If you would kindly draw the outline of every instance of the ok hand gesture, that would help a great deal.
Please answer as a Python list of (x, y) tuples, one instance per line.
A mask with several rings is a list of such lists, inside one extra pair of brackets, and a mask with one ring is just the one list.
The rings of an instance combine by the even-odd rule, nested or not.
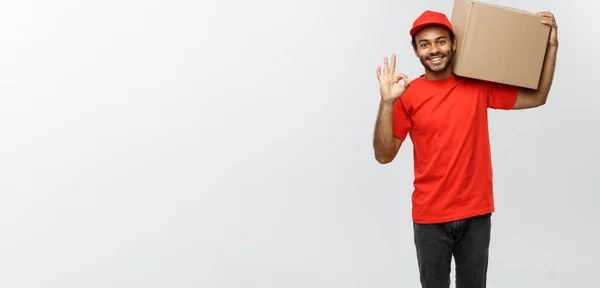
[[(394, 103), (406, 90), (409, 86), (411, 81), (405, 74), (401, 73), (395, 74), (396, 59), (396, 55), (392, 53), (391, 60), (391, 68), (388, 64), (388, 58), (384, 56), (384, 69), (382, 75), (381, 66), (377, 66), (377, 76), (380, 83), (380, 87), (381, 101), (385, 103)], [(400, 80), (404, 80), (404, 84), (400, 84)]]

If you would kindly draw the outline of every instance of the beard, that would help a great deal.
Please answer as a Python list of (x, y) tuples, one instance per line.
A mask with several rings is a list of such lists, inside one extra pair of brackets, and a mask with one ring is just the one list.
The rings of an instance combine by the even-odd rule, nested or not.
[[(420, 61), (425, 68), (426, 69), (432, 72), (440, 72), (445, 70), (450, 66), (452, 62), (453, 55), (454, 54), (449, 51), (447, 53), (441, 52), (434, 54), (430, 54), (425, 56), (419, 57)], [(441, 57), (441, 59), (439, 63), (431, 63), (430, 60), (435, 58), (437, 57)]]

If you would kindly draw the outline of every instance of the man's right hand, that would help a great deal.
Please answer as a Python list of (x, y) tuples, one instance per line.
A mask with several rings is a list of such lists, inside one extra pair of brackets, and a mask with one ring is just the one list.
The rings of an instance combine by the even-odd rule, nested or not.
[[(396, 55), (392, 53), (391, 60), (391, 68), (388, 64), (388, 58), (384, 56), (384, 64), (383, 75), (381, 70), (381, 66), (377, 66), (377, 76), (379, 80), (380, 84), (380, 89), (381, 99), (382, 103), (392, 104), (399, 98), (409, 86), (411, 81), (405, 74), (401, 73), (395, 74), (396, 59)], [(400, 80), (404, 80), (404, 83), (400, 84)]]

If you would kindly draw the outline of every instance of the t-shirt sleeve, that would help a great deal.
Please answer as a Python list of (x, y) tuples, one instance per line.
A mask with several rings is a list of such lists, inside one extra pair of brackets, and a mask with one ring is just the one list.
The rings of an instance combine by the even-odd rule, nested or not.
[(412, 122), (410, 119), (410, 115), (408, 115), (406, 108), (400, 98), (395, 103), (394, 107), (393, 120), (393, 132), (396, 137), (403, 141), (406, 139), (408, 133), (412, 127)]
[(518, 87), (499, 83), (491, 82), (484, 82), (486, 97), (487, 95), (487, 100), (488, 108), (504, 110), (508, 110), (512, 109), (516, 101), (518, 93)]

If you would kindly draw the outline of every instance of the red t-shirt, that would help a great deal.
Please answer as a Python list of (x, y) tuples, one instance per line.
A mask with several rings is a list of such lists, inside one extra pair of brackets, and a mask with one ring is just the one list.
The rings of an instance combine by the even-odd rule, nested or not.
[(421, 74), (395, 103), (393, 122), (394, 135), (404, 141), (409, 134), (413, 144), (414, 168), (414, 190), (412, 196), (413, 209), (412, 214), (414, 223), (441, 223), (494, 212), (493, 177), (488, 126), (488, 108), (509, 110), (514, 106), (518, 92), (517, 87), (455, 76), (442, 80), (426, 80)]

